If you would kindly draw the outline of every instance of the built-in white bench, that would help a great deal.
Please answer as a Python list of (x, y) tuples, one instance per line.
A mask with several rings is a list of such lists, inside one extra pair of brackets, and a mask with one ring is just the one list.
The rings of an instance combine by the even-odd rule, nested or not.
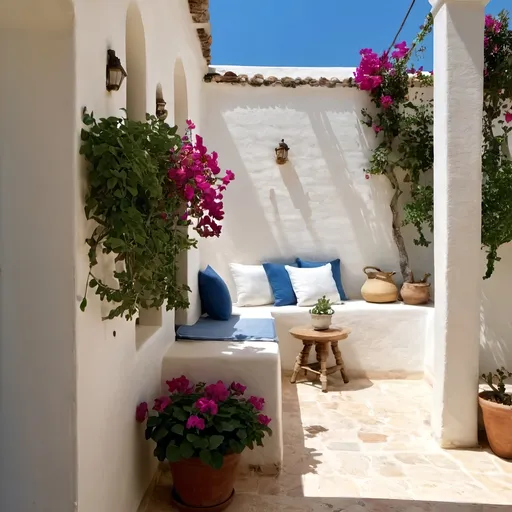
[[(309, 308), (294, 306), (275, 307), (271, 306), (247, 307), (239, 308), (234, 306), (232, 315), (240, 315), (245, 318), (274, 318), (278, 343), (266, 341), (177, 341), (171, 345), (163, 360), (162, 377), (164, 381), (183, 374), (194, 381), (239, 381), (248, 386), (248, 393), (266, 398), (265, 414), (272, 418), (271, 426), (275, 434), (266, 440), (264, 447), (245, 451), (242, 460), (244, 465), (257, 467), (268, 474), (278, 472), (281, 466), (283, 453), (281, 385), (281, 370), (292, 370), (297, 355), (301, 348), (301, 342), (291, 336), (288, 331), (294, 326), (310, 324)], [(351, 328), (352, 332), (340, 345), (346, 369), (350, 376), (366, 376), (372, 378), (422, 377), (432, 338), (433, 306), (410, 306), (398, 303), (392, 304), (370, 304), (363, 301), (348, 301), (341, 305), (334, 306), (333, 324)], [(310, 356), (312, 361), (316, 358), (313, 352)]]
[[(263, 447), (257, 447), (253, 450), (246, 449), (242, 455), (242, 466), (253, 468), (267, 474), (277, 474), (280, 470), (283, 458), (281, 366), (278, 342), (253, 340), (247, 341), (216, 341), (204, 339), (200, 341), (178, 340), (173, 343), (163, 358), (162, 379), (167, 380), (183, 374), (194, 382), (202, 381), (211, 382), (222, 380), (228, 384), (233, 381), (242, 383), (247, 386), (246, 394), (265, 398), (264, 413), (272, 419), (270, 426), (273, 431), (273, 436), (265, 438)], [(233, 315), (240, 315), (245, 318), (272, 318), (267, 312), (258, 311), (259, 308), (234, 308)]]

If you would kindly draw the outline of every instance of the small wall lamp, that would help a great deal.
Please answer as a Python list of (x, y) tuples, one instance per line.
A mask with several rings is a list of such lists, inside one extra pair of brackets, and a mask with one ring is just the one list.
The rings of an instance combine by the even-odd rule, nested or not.
[(288, 160), (288, 153), (290, 149), (288, 145), (284, 142), (283, 138), (276, 149), (275, 147), (276, 158), (276, 162), (281, 165), (282, 164), (286, 163)]
[(109, 91), (118, 91), (127, 75), (127, 74), (121, 63), (120, 59), (117, 57), (114, 50), (109, 49), (107, 52), (106, 79), (106, 89)]

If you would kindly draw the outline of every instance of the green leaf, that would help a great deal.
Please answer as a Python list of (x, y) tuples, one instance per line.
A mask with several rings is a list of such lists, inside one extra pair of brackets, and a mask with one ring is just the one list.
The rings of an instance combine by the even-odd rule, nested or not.
[(177, 434), (179, 435), (183, 435), (184, 431), (184, 426), (181, 424), (175, 424), (171, 429), (172, 432)]
[(88, 298), (84, 297), (81, 302), (80, 304), (80, 308), (82, 312), (84, 312), (87, 306), (87, 299)]
[(180, 448), (176, 446), (172, 445), (168, 445), (165, 454), (169, 462), (175, 462), (179, 461), (182, 457)]
[(152, 438), (155, 442), (157, 442), (164, 438), (168, 433), (168, 431), (166, 427), (162, 425), (156, 429), (153, 433)]
[(147, 426), (150, 427), (155, 427), (159, 425), (161, 421), (161, 418), (158, 416), (149, 416), (149, 417), (147, 420)]
[(231, 439), (229, 442), (230, 449), (235, 453), (243, 453), (241, 452), (245, 449), (245, 445), (242, 443)]
[(188, 418), (188, 414), (180, 408), (176, 406), (174, 406), (173, 409), (173, 416), (180, 421), (186, 421)]
[(224, 440), (224, 436), (218, 435), (212, 435), (210, 438), (209, 442), (209, 446), (211, 450), (215, 450), (216, 449), (221, 445)]
[(187, 442), (189, 441), (184, 440), (180, 445), (180, 452), (182, 457), (186, 459), (190, 458), (193, 456), (194, 452), (194, 448), (191, 443)]
[(220, 452), (216, 451), (213, 451), (210, 453), (211, 457), (211, 466), (215, 469), (220, 469), (223, 465), (223, 456)]
[(201, 450), (199, 454), (199, 456), (202, 462), (208, 465), (213, 466), (212, 463), (212, 459), (211, 452), (207, 450)]
[(242, 440), (246, 439), (247, 437), (247, 431), (244, 429), (239, 429), (236, 433), (238, 437)]
[(113, 249), (117, 249), (122, 247), (125, 246), (125, 242), (122, 240), (118, 238), (111, 238), (109, 241), (110, 245), (112, 248)]

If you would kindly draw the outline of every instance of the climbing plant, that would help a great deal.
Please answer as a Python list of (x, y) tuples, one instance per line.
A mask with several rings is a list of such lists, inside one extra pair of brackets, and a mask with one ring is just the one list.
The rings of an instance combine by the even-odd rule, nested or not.
[[(402, 275), (406, 281), (411, 279), (408, 256), (399, 227), (404, 224), (414, 224), (418, 234), (415, 244), (427, 246), (431, 243), (425, 236), (424, 227), (433, 230), (433, 189), (420, 178), (433, 167), (432, 101), (411, 102), (410, 74), (416, 72), (416, 81), (421, 85), (429, 85), (433, 77), (406, 67), (412, 52), (432, 28), (432, 18), (430, 14), (409, 50), (405, 42), (397, 44), (390, 60), (385, 52), (379, 57), (370, 50), (361, 50), (362, 59), (356, 74), (356, 82), (361, 90), (367, 90), (377, 109), (376, 114), (370, 115), (367, 110), (362, 110), (363, 122), (373, 127), (381, 140), (372, 154), (367, 174), (385, 174), (395, 189), (391, 206), (393, 214), (393, 234), (399, 250)], [(494, 271), (495, 261), (499, 261), (498, 248), (512, 239), (512, 161), (509, 149), (508, 135), (512, 129), (509, 124), (512, 120), (512, 31), (510, 27), (508, 12), (502, 11), (497, 17), (489, 15), (485, 17), (482, 171), (482, 227), (481, 242), (487, 253), (487, 266), (484, 278), (489, 278)], [(404, 206), (403, 221), (399, 223), (398, 199), (406, 185), (410, 186), (411, 200)], [(407, 172), (403, 183), (398, 183), (395, 171), (399, 167)], [(380, 60), (377, 67), (375, 57)], [(398, 83), (400, 87), (392, 86)]]
[[(153, 116), (147, 114), (147, 122), (134, 121), (123, 117), (110, 117), (97, 120), (84, 109), (83, 122), (87, 129), (82, 129), (80, 153), (86, 158), (88, 186), (85, 203), (85, 217), (95, 223), (92, 233), (86, 240), (90, 266), (81, 309), (87, 308), (87, 288), (94, 289), (99, 298), (113, 304), (107, 318), (123, 317), (130, 319), (142, 308), (158, 308), (165, 304), (167, 309), (188, 307), (187, 286), (177, 282), (177, 258), (180, 253), (196, 246), (197, 240), (189, 236), (187, 226), (191, 226), (200, 237), (219, 236), (221, 229), (220, 221), (224, 218), (222, 193), (234, 176), (230, 170), (221, 178), (216, 152), (209, 153), (200, 136), (192, 137), (193, 122), (188, 121), (188, 133), (182, 138), (177, 133), (177, 127), (172, 127)], [(111, 275), (103, 275), (98, 269), (98, 258), (101, 253), (114, 255), (115, 267)]]
[[(431, 85), (433, 76), (407, 67), (412, 54), (420, 54), (424, 50), (420, 45), (432, 28), (432, 19), (430, 15), (410, 48), (403, 42), (397, 43), (391, 51), (386, 51), (379, 55), (369, 48), (361, 50), (361, 62), (355, 73), (355, 81), (360, 90), (368, 91), (376, 112), (371, 112), (367, 109), (362, 110), (362, 121), (374, 130), (380, 142), (373, 151), (368, 166), (365, 170), (367, 178), (375, 174), (383, 175), (388, 179), (393, 189), (390, 207), (392, 214), (392, 232), (399, 254), (401, 272), (404, 282), (413, 282), (414, 278), (409, 263), (409, 258), (401, 230), (403, 223), (416, 225), (419, 235), (418, 243), (423, 243), (424, 239), (422, 218), (418, 208), (421, 203), (425, 203), (433, 193), (431, 185), (423, 185), (422, 175), (433, 168), (433, 149), (432, 130), (433, 118), (431, 100), (424, 99), (422, 94), (414, 93), (413, 85)], [(406, 206), (404, 220), (400, 218), (399, 200), (406, 187), (410, 188), (413, 202)], [(403, 178), (399, 178), (398, 169), (407, 171)]]

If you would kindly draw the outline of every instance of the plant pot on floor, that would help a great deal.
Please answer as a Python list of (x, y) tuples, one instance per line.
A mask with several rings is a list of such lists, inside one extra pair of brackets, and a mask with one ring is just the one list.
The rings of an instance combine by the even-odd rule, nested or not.
[(493, 392), (489, 391), (484, 391), (479, 394), (479, 404), (482, 410), (485, 429), (490, 446), (493, 452), (498, 456), (507, 459), (512, 459), (512, 406), (504, 405), (493, 401)]
[(176, 508), (184, 511), (205, 510), (219, 512), (226, 509), (230, 504), (234, 495), (234, 484), (241, 455), (233, 453), (225, 456), (222, 467), (218, 469), (214, 469), (197, 458), (186, 459), (170, 463), (173, 482), (173, 503)]
[(314, 330), (328, 330), (332, 322), (332, 315), (316, 314), (311, 314), (311, 324)]

